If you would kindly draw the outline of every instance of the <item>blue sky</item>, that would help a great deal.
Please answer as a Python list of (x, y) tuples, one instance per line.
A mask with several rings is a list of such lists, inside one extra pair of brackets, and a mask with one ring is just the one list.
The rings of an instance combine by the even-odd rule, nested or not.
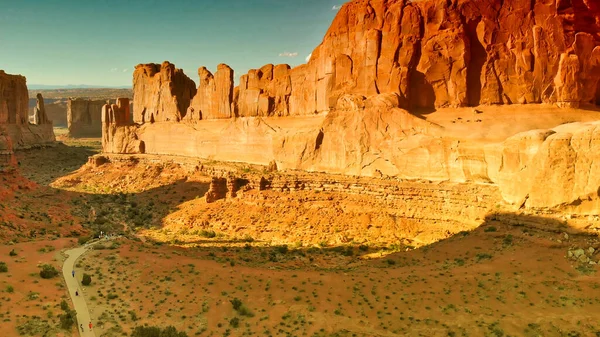
[[(50, 85), (85, 84), (114, 86), (131, 84), (133, 68), (140, 63), (159, 63), (168, 59), (189, 76), (198, 83), (197, 68), (201, 66), (214, 70), (219, 63), (228, 63), (235, 71), (236, 80), (249, 69), (268, 64), (288, 63), (292, 66), (304, 63), (306, 58), (321, 41), (343, 0), (84, 0), (0, 0), (0, 68), (11, 74), (21, 74), (26, 76), (29, 84), (46, 84)], [(297, 56), (293, 57), (279, 56), (286, 53)]]

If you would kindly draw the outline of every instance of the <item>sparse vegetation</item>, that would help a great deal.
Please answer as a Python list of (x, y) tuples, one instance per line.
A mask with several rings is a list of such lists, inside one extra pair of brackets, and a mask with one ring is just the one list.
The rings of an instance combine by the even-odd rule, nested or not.
[(43, 264), (40, 268), (40, 270), (39, 274), (41, 278), (46, 279), (50, 279), (56, 277), (59, 273), (57, 269), (52, 265), (48, 264)]
[(138, 326), (134, 328), (131, 337), (189, 337), (184, 331), (178, 332), (176, 328), (172, 326), (169, 326), (165, 328), (162, 328), (154, 326)]
[(91, 275), (84, 273), (82, 277), (82, 282), (81, 280), (82, 285), (87, 286), (89, 286), (91, 284), (92, 280)]

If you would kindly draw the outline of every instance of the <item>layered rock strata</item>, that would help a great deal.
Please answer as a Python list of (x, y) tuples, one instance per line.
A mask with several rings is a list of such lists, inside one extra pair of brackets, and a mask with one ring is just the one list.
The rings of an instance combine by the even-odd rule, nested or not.
[(9, 164), (14, 163), (13, 150), (17, 150), (46, 145), (54, 142), (55, 139), (51, 122), (46, 118), (42, 96), (38, 95), (37, 123), (33, 124), (29, 123), (28, 112), (28, 94), (25, 76), (17, 75), (9, 75), (0, 69), (0, 165), (5, 166)]
[(278, 169), (296, 169), (349, 174), (498, 184), (506, 201), (526, 207), (571, 207), (585, 213), (600, 210), (597, 193), (600, 183), (595, 146), (600, 138), (596, 122), (575, 123), (565, 126), (547, 125), (540, 130), (509, 134), (509, 139), (490, 142), (474, 142), (462, 137), (446, 137), (446, 126), (427, 121), (427, 113), (441, 108), (499, 104), (552, 104), (568, 108), (591, 107), (600, 100), (600, 9), (589, 1), (517, 0), (500, 2), (488, 0), (454, 1), (355, 0), (342, 7), (321, 44), (314, 50), (308, 63), (294, 68), (284, 65), (267, 65), (241, 76), (239, 86), (233, 87), (233, 70), (220, 64), (214, 76), (205, 68), (199, 68), (199, 87), (171, 63), (138, 65), (134, 73), (134, 107), (136, 123), (106, 129), (104, 152), (170, 154), (263, 164), (275, 162)]

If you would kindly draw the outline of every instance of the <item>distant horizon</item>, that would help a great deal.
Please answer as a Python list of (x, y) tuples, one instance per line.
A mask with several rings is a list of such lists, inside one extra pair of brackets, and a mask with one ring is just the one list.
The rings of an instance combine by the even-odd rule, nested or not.
[(133, 89), (133, 85), (104, 85), (82, 84), (67, 84), (63, 85), (57, 84), (59, 85), (51, 84), (27, 84), (28, 90), (49, 90), (72, 89)]
[(11, 74), (20, 74), (26, 77), (32, 88), (51, 86), (58, 88), (93, 87), (103, 88), (131, 87), (133, 70), (137, 64), (171, 62), (197, 83), (197, 69), (203, 65), (213, 72), (220, 63), (227, 64), (235, 71), (235, 82), (250, 69), (257, 69), (266, 64), (288, 64), (292, 67), (302, 64), (322, 40), (344, 0), (291, 0), (287, 1), (267, 0), (174, 0), (170, 2), (147, 0), (88, 2), (83, 3), (75, 0), (58, 0), (51, 2), (28, 0), (19, 2), (0, 0), (0, 42), (5, 52), (0, 54), (0, 68)]

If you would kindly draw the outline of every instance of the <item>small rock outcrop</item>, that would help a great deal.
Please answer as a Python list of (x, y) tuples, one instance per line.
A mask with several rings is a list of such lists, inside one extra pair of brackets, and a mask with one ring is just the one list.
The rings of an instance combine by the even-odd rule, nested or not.
[(215, 202), (215, 201), (226, 198), (228, 189), (227, 186), (227, 179), (220, 177), (213, 177), (209, 186), (209, 188), (205, 196), (206, 202), (209, 203)]

